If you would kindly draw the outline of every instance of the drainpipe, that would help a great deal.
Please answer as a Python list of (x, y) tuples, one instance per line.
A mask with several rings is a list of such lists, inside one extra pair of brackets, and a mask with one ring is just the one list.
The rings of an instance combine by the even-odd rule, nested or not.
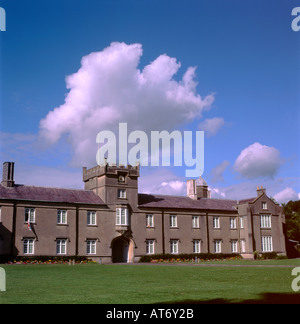
[(209, 228), (208, 214), (208, 210), (206, 210), (206, 221), (207, 237), (207, 250), (209, 254), (210, 252), (210, 243)]
[(76, 229), (75, 246), (75, 255), (78, 256), (79, 239), (79, 208), (80, 207), (76, 206)]
[(164, 255), (165, 253), (165, 231), (164, 220), (165, 216), (164, 218), (164, 212), (162, 209), (162, 251)]

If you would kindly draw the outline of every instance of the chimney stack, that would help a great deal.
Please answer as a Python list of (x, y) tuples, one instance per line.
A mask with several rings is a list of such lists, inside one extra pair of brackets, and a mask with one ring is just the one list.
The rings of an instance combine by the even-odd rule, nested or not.
[(208, 189), (208, 186), (206, 181), (200, 176), (197, 180), (191, 179), (192, 180), (187, 180), (187, 196), (192, 199), (197, 200), (201, 199), (202, 198), (211, 198), (211, 193)]
[(258, 197), (262, 195), (262, 194), (266, 194), (266, 190), (265, 187), (264, 189), (262, 185), (261, 188), (257, 187), (257, 195)]
[(2, 180), (1, 184), (6, 187), (13, 187), (15, 182), (14, 181), (14, 162), (4, 162), (3, 165), (3, 173)]

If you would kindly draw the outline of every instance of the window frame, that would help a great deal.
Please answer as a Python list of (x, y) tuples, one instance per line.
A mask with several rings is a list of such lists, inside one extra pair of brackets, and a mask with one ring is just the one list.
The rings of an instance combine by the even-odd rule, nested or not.
[(95, 239), (87, 239), (86, 244), (86, 249), (87, 255), (96, 255), (97, 249), (97, 240)]
[[(26, 255), (34, 255), (35, 245), (35, 239), (33, 238), (24, 238), (23, 241), (23, 254)], [(31, 253), (30, 251), (31, 249)]]
[(87, 225), (90, 226), (96, 226), (97, 224), (97, 212), (95, 211), (89, 211), (91, 210), (87, 211)]
[(230, 217), (230, 229), (237, 229), (237, 217)]
[[(56, 255), (67, 255), (67, 241), (69, 240), (65, 239), (57, 239), (56, 242)], [(63, 250), (64, 248), (64, 252)]]
[(192, 228), (197, 229), (201, 228), (200, 227), (200, 216), (192, 216)]
[(193, 253), (197, 254), (201, 253), (201, 241), (200, 239), (196, 239), (194, 240), (193, 241)]
[(35, 208), (32, 208), (28, 207), (30, 208), (25, 208), (24, 222), (27, 223), (32, 223), (32, 224), (36, 222), (36, 215)]
[(213, 216), (213, 227), (214, 229), (218, 229), (222, 228), (220, 226), (220, 217), (218, 216)]
[[(57, 225), (67, 225), (67, 210), (63, 209), (58, 209), (57, 212)], [(64, 219), (65, 217), (65, 221), (63, 221)]]
[(146, 214), (146, 228), (153, 228), (154, 226), (154, 218), (153, 214)]
[(155, 240), (153, 239), (147, 239), (146, 242), (146, 253), (147, 255), (151, 255), (155, 254)]
[(179, 240), (177, 239), (171, 239), (170, 242), (170, 254), (179, 254)]
[(260, 217), (260, 228), (269, 229), (273, 228), (272, 227), (272, 225), (271, 214), (261, 214)]
[(126, 189), (120, 188), (118, 188), (117, 195), (118, 195), (118, 199), (125, 199), (127, 198), (127, 194)]
[[(129, 226), (129, 212), (128, 208), (122, 207), (117, 207), (116, 210), (116, 225), (119, 226)], [(124, 215), (123, 213), (124, 211)]]
[(272, 252), (274, 251), (273, 248), (273, 241), (272, 236), (271, 236), (265, 235), (267, 236), (262, 236), (261, 239), (261, 243), (262, 247), (261, 245), (262, 251), (264, 253)]
[(170, 224), (170, 228), (178, 228), (178, 222), (177, 215), (173, 214), (170, 214), (169, 216)]
[(222, 240), (220, 239), (216, 239), (218, 240), (214, 240), (214, 253), (222, 253)]

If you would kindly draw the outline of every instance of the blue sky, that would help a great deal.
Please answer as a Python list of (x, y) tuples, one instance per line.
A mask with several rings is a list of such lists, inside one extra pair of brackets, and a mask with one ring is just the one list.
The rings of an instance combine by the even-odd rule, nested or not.
[[(81, 187), (81, 166), (93, 166), (97, 161), (92, 159), (96, 154), (95, 134), (87, 128), (113, 129), (119, 120), (110, 118), (106, 110), (96, 112), (95, 105), (105, 104), (125, 118), (126, 106), (120, 107), (126, 90), (126, 99), (138, 112), (129, 114), (135, 121), (131, 129), (160, 130), (205, 130), (205, 171), (203, 176), (208, 182), (214, 196), (220, 198), (243, 198), (255, 195), (255, 188), (262, 185), (280, 202), (298, 198), (300, 192), (299, 75), (299, 54), (300, 34), (291, 29), (292, 9), (300, 4), (295, 1), (263, 0), (227, 1), (221, 0), (173, 1), (103, 0), (63, 0), (41, 1), (1, 0), (0, 4), (6, 11), (7, 31), (0, 33), (0, 56), (1, 62), (0, 161), (12, 160), (16, 162), (16, 181), (24, 184), (65, 187)], [(140, 181), (141, 191), (184, 195), (184, 168), (165, 168), (143, 168)], [(154, 67), (153, 61), (157, 63), (155, 76), (159, 77), (166, 71), (173, 71), (160, 87), (145, 87), (140, 93), (134, 88), (133, 75), (138, 70), (146, 79), (145, 67)], [(181, 84), (190, 67), (197, 67), (189, 80), (198, 83), (196, 87), (186, 85), (180, 102), (159, 101), (171, 86), (174, 92)], [(116, 63), (99, 68), (89, 53), (106, 53), (105, 48), (121, 57)], [(80, 107), (70, 90), (77, 88), (90, 102), (82, 118), (75, 118)], [(93, 85), (88, 88), (79, 77), (79, 70), (90, 74)], [(200, 96), (203, 101), (211, 95), (214, 101), (208, 105), (192, 103)], [(74, 74), (73, 87), (66, 89), (66, 77)], [(72, 118), (66, 115), (66, 100), (71, 102)], [(81, 59), (88, 56), (90, 64), (82, 67)], [(191, 118), (184, 118), (189, 111), (193, 111)], [(58, 107), (56, 116), (50, 114)], [(121, 58), (130, 49), (129, 56)], [(154, 108), (151, 116), (151, 101)], [(128, 59), (128, 70), (124, 63)], [(89, 116), (93, 117), (89, 125)]]

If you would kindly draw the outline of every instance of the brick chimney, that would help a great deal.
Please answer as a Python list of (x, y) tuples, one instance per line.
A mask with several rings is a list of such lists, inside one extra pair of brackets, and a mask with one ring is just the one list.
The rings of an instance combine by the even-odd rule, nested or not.
[(2, 180), (1, 184), (6, 187), (13, 187), (15, 182), (14, 181), (14, 162), (4, 162), (3, 165), (3, 173)]
[(259, 187), (261, 188), (257, 187), (257, 195), (258, 197), (262, 195), (263, 193), (266, 194), (266, 190), (267, 189), (263, 188), (263, 186)]

